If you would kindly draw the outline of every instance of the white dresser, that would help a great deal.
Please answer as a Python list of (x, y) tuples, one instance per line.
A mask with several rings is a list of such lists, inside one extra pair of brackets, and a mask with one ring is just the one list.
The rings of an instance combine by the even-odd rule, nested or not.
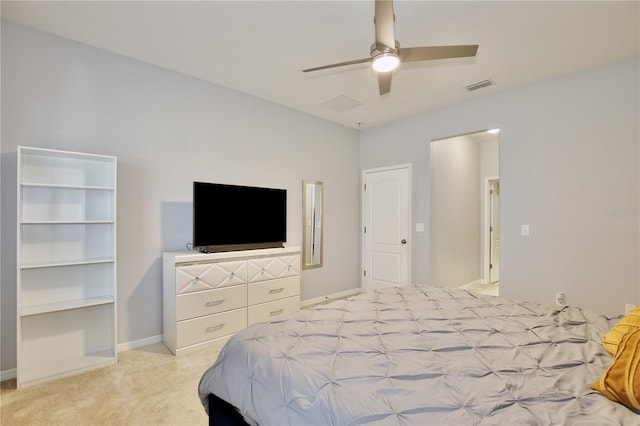
[(270, 320), (299, 309), (300, 299), (300, 247), (288, 247), (204, 254), (189, 252), (169, 252), (163, 254), (163, 328), (165, 345), (176, 355), (200, 348), (205, 345), (217, 345), (221, 347), (231, 335), (254, 323)]

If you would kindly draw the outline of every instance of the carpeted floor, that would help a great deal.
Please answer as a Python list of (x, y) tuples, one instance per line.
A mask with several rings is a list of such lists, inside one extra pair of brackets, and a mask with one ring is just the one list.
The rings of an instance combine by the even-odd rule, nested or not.
[(118, 363), (112, 366), (48, 382), (17, 390), (15, 379), (2, 382), (0, 389), (0, 425), (8, 425), (196, 425), (206, 425), (208, 420), (197, 396), (197, 385), (202, 374), (214, 361), (217, 356), (217, 350), (205, 349), (175, 358), (161, 342), (145, 347), (119, 353)]

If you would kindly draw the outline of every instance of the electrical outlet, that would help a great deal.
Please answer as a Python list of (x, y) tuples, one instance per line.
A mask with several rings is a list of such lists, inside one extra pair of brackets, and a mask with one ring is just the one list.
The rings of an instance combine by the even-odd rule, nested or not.
[(564, 293), (565, 292), (557, 292), (556, 294), (555, 301), (558, 306), (566, 306), (566, 297)]
[(629, 304), (625, 304), (625, 315), (630, 313), (636, 306), (637, 305)]

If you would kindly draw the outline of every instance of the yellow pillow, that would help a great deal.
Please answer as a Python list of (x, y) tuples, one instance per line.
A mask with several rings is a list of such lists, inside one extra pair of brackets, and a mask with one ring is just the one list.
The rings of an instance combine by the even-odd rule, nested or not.
[(599, 380), (591, 385), (591, 388), (600, 392), (608, 398), (613, 401), (619, 402), (632, 409), (636, 410), (640, 410), (640, 328), (622, 336), (612, 364)]
[(623, 335), (637, 329), (640, 329), (640, 305), (638, 305), (609, 331), (603, 338), (603, 344), (605, 348), (611, 355), (615, 354), (618, 345)]

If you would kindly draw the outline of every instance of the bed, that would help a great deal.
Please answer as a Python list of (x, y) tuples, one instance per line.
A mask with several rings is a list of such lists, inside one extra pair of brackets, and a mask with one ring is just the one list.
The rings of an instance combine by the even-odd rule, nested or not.
[(619, 424), (640, 424), (640, 414), (605, 397), (589, 387), (610, 366), (612, 357), (603, 349), (602, 338), (617, 321), (579, 308), (542, 305), (477, 294), (463, 290), (438, 287), (405, 287), (384, 289), (300, 311), (269, 323), (255, 324), (233, 336), (223, 348), (214, 364), (203, 374), (199, 386), (199, 395), (213, 425), (230, 413), (230, 423), (243, 422), (261, 425), (354, 425), (427, 425), (508, 424), (512, 425)]

